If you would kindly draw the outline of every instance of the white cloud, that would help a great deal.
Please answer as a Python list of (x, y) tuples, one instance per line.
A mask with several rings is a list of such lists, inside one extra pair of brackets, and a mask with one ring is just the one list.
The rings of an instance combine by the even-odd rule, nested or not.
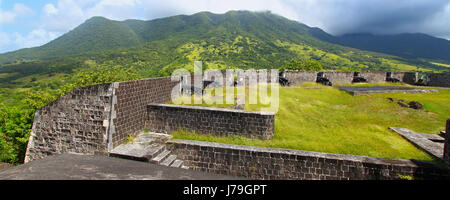
[(0, 24), (14, 23), (15, 18), (19, 17), (24, 16), (31, 13), (32, 11), (31, 9), (24, 5), (20, 3), (15, 3), (12, 9), (13, 10), (5, 11), (0, 10)]
[(11, 41), (10, 37), (7, 33), (1, 32), (0, 33), (0, 47), (5, 47), (9, 45), (10, 45)]
[(40, 28), (44, 29), (50, 32), (66, 32), (72, 29), (83, 22), (86, 18), (82, 7), (78, 3), (77, 1), (69, 0), (59, 0), (56, 6), (52, 4), (48, 4), (44, 6), (43, 11), (44, 13), (41, 18), (41, 23)]
[(16, 49), (27, 48), (38, 46), (40, 46), (56, 38), (61, 35), (61, 33), (53, 32), (49, 32), (43, 29), (35, 29), (25, 35), (16, 32), (12, 33), (10, 33), (0, 32), (0, 52), (4, 52), (16, 50)]
[(102, 0), (96, 5), (99, 6), (134, 6), (141, 3), (141, 1), (139, 0)]
[(58, 14), (58, 9), (55, 8), (53, 4), (46, 4), (43, 9), (44, 13), (48, 16)]
[(11, 42), (16, 46), (19, 48), (26, 48), (38, 46), (42, 45), (46, 43), (51, 40), (55, 39), (60, 34), (53, 32), (49, 32), (43, 29), (36, 29), (31, 31), (31, 32), (24, 36), (18, 33), (13, 33), (11, 38), (12, 38)]

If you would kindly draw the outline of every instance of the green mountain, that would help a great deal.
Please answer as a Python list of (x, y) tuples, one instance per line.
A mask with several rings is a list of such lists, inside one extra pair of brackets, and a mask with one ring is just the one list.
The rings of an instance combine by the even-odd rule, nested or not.
[[(318, 28), (313, 28), (301, 23), (267, 12), (231, 11), (224, 14), (215, 14), (207, 12), (202, 12), (192, 15), (181, 15), (147, 21), (137, 20), (114, 21), (101, 17), (93, 17), (71, 31), (45, 45), (38, 47), (18, 50), (0, 55), (0, 73), (11, 73), (15, 72), (28, 73), (33, 66), (40, 66), (41, 72), (57, 73), (61, 71), (66, 72), (83, 65), (85, 60), (94, 60), (100, 63), (110, 61), (122, 65), (131, 65), (136, 66), (147, 76), (166, 75), (176, 68), (184, 67), (188, 69), (194, 60), (203, 60), (205, 65), (210, 68), (278, 68), (293, 58), (313, 59), (319, 61), (326, 69), (356, 71), (411, 71), (419, 69), (423, 71), (446, 71), (450, 68), (440, 65), (432, 64), (430, 60), (420, 58), (440, 58), (433, 63), (449, 63), (450, 59), (441, 56), (437, 57), (431, 57), (421, 51), (413, 51), (414, 55), (423, 53), (423, 56), (406, 57), (396, 51), (378, 51), (382, 53), (367, 51), (377, 49), (366, 47), (363, 42), (359, 45), (331, 35)], [(425, 39), (417, 42), (417, 49), (423, 43), (427, 43)], [(398, 49), (402, 51), (398, 46), (392, 46)], [(38, 67), (31, 71), (35, 72)], [(410, 42), (415, 43), (412, 38)]]
[(93, 17), (73, 30), (50, 42), (42, 46), (33, 48), (24, 49), (4, 54), (0, 56), (0, 62), (5, 60), (10, 62), (17, 59), (42, 59), (57, 58), (62, 56), (73, 55), (101, 50), (118, 48), (119, 47), (129, 47), (141, 44), (141, 41), (134, 31), (128, 25), (121, 22), (111, 20), (101, 17)]

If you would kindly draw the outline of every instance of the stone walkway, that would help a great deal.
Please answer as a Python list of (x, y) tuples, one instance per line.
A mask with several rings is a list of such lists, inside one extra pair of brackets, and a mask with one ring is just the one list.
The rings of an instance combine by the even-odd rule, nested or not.
[(165, 166), (176, 167), (187, 169), (187, 167), (183, 165), (183, 161), (178, 159), (176, 155), (172, 155), (171, 151), (167, 149), (165, 144), (171, 137), (170, 135), (150, 132), (151, 133), (142, 133), (137, 136), (132, 143), (122, 144), (118, 146), (111, 151), (109, 155), (113, 157), (117, 157), (122, 158), (140, 161), (163, 165)]
[(170, 167), (143, 162), (97, 155), (87, 155), (64, 154), (47, 157), (39, 160), (34, 160), (25, 164), (0, 170), (0, 180), (235, 180), (244, 178), (235, 177), (195, 171)]
[(389, 129), (394, 130), (392, 131), (396, 132), (413, 144), (422, 149), (431, 155), (437, 158), (442, 160), (443, 158), (444, 148), (444, 144), (445, 138), (442, 137), (436, 134), (417, 133), (408, 129), (404, 128), (389, 127)]
[(427, 89), (412, 87), (392, 86), (381, 86), (361, 87), (344, 87), (338, 86), (340, 87), (334, 87), (336, 88), (349, 93), (354, 96), (367, 94), (386, 93), (404, 92), (405, 93), (419, 93), (436, 92), (440, 92), (437, 90), (431, 89)]

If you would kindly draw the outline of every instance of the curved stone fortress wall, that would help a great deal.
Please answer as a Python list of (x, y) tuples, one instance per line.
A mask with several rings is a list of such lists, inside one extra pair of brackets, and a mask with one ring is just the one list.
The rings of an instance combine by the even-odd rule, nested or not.
[(44, 157), (50, 155), (68, 152), (86, 154), (92, 154), (97, 151), (109, 151), (113, 148), (123, 143), (129, 134), (134, 135), (143, 130), (147, 111), (147, 104), (152, 103), (164, 103), (170, 100), (171, 90), (180, 82), (172, 81), (170, 77), (164, 77), (96, 85), (76, 89), (64, 95), (36, 112), (35, 118), (33, 124), (25, 158), (25, 162)]
[[(147, 105), (153, 103), (164, 103), (170, 100), (171, 93), (174, 87), (178, 85), (181, 81), (172, 81), (170, 77), (155, 78), (96, 85), (75, 89), (37, 111), (33, 124), (25, 158), (25, 162), (50, 155), (68, 152), (86, 154), (92, 154), (97, 151), (109, 151), (123, 143), (129, 134), (135, 135), (144, 129), (148, 114)], [(294, 83), (300, 83), (306, 81), (316, 81), (317, 72), (288, 72), (283, 75)], [(433, 86), (448, 87), (450, 83), (449, 74), (429, 74), (429, 83)], [(341, 72), (325, 72), (326, 76), (330, 77), (332, 82), (349, 82), (353, 77), (353, 73)], [(417, 79), (417, 73), (393, 73), (393, 77), (407, 83), (415, 83)], [(383, 73), (362, 72), (360, 76), (365, 76), (370, 80), (376, 82), (383, 79)]]
[(107, 149), (107, 142), (108, 124), (110, 120), (111, 106), (113, 95), (113, 89), (112, 84), (104, 84), (100, 85), (95, 85), (76, 89), (61, 97), (36, 112), (29, 140), (25, 158), (25, 162), (36, 159), (42, 158), (49, 155), (70, 152), (89, 154), (96, 150)]
[[(300, 84), (304, 82), (316, 82), (317, 78), (317, 72), (301, 71), (286, 71), (284, 76), (293, 84)], [(354, 77), (354, 72), (338, 72), (328, 71), (324, 72), (324, 76), (328, 78), (333, 84), (337, 83), (346, 84), (351, 84)], [(392, 72), (392, 78), (395, 78), (404, 83), (411, 84), (417, 83), (418, 79), (418, 74), (413, 72)], [(359, 76), (366, 78), (369, 83), (380, 82), (385, 82), (388, 75), (387, 72), (360, 72)], [(430, 80), (429, 85), (432, 86), (450, 87), (450, 86), (445, 86), (446, 84), (450, 84), (450, 79), (449, 75), (441, 74), (430, 74)]]
[(445, 180), (450, 178), (450, 168), (435, 163), (418, 161), (380, 158), (364, 156), (336, 154), (306, 151), (287, 149), (256, 147), (187, 140), (172, 139), (165, 144), (176, 156), (184, 161), (183, 164), (193, 170), (244, 177), (253, 179), (276, 180), (284, 179), (297, 180), (395, 180), (407, 177), (413, 177), (417, 179), (423, 179), (432, 180), (441, 179)]

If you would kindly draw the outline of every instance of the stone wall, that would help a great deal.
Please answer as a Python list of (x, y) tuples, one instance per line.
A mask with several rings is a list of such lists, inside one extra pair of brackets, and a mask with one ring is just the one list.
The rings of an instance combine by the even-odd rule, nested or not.
[(295, 85), (300, 84), (304, 82), (316, 82), (317, 76), (317, 72), (303, 71), (285, 71), (284, 76), (290, 81), (292, 85)]
[[(25, 162), (54, 154), (69, 152), (91, 154), (95, 151), (109, 150), (123, 143), (129, 134), (135, 135), (145, 127), (148, 108), (147, 105), (151, 103), (164, 103), (170, 100), (171, 92), (180, 81), (171, 81), (171, 77), (163, 77), (90, 86), (76, 89), (63, 96), (36, 112), (25, 158)], [(270, 138), (273, 134), (273, 116), (252, 114), (248, 113), (223, 112), (219, 116), (214, 123), (221, 125), (216, 132), (221, 134), (225, 134), (241, 132), (247, 134), (251, 137)], [(317, 72), (286, 72), (285, 76), (296, 84), (306, 81), (315, 82)], [(353, 72), (324, 72), (326, 76), (334, 83), (350, 83), (353, 78)], [(435, 86), (450, 87), (450, 81), (449, 74), (430, 74), (430, 85)], [(416, 83), (418, 73), (393, 73), (393, 77), (410, 84)], [(365, 72), (360, 74), (374, 81), (381, 80), (382, 73)], [(202, 131), (216, 126), (207, 124), (213, 121), (195, 122), (200, 128), (195, 129)], [(200, 116), (208, 111), (197, 111), (193, 112), (183, 109), (186, 115)], [(170, 131), (178, 127), (170, 126), (166, 129), (153, 125), (155, 129)], [(261, 123), (257, 125), (249, 122), (252, 117)], [(194, 127), (182, 121), (177, 121), (185, 127)], [(232, 124), (230, 128), (225, 128), (225, 120)]]
[(167, 146), (178, 158), (184, 160), (184, 165), (194, 170), (227, 175), (246, 177), (253, 179), (270, 179), (325, 180), (383, 180), (400, 179), (399, 175), (406, 176), (411, 176), (421, 179), (449, 179), (450, 173), (450, 169), (434, 163), (405, 160), (397, 160), (362, 156), (334, 154), (284, 149), (266, 148), (224, 144), (207, 142), (183, 140), (174, 139), (168, 141)]
[[(242, 86), (244, 85), (248, 86), (250, 82), (250, 80), (257, 82), (264, 82), (271, 83), (272, 81), (272, 75), (270, 68), (269, 70), (245, 70), (231, 71), (230, 69), (228, 76), (226, 71), (209, 71), (205, 72), (205, 76), (202, 80), (213, 80), (212, 76), (213, 76), (218, 73), (220, 73), (223, 79), (219, 80), (216, 79), (216, 83), (213, 83), (213, 87), (233, 86), (235, 81), (234, 78), (236, 78), (236, 81), (238, 86)], [(276, 77), (273, 77), (273, 78), (277, 83), (278, 81), (278, 73), (275, 73)], [(222, 82), (224, 84), (219, 84), (218, 82)], [(210, 79), (206, 78), (207, 77), (211, 77)]]
[[(317, 72), (305, 71), (296, 71), (288, 70), (284, 72), (284, 77), (288, 79), (294, 85), (303, 83), (304, 82), (315, 82), (317, 78)], [(338, 83), (345, 84), (351, 84), (354, 77), (354, 72), (345, 72), (329, 71), (325, 71), (324, 74), (333, 84)], [(450, 74), (440, 73), (427, 73), (429, 80), (428, 86), (450, 87)], [(396, 78), (402, 82), (413, 85), (416, 84), (419, 78), (418, 73), (414, 72), (392, 72), (392, 78)], [(360, 72), (360, 76), (366, 78), (368, 82), (372, 83), (375, 82), (382, 82), (386, 81), (387, 76), (387, 72)], [(270, 82), (270, 70), (267, 70), (267, 81)], [(223, 78), (227, 77), (225, 71), (221, 71)], [(238, 80), (238, 85), (242, 85), (243, 80)], [(231, 75), (238, 75), (239, 72), (232, 72)], [(245, 80), (247, 86), (249, 82), (247, 76)], [(239, 73), (245, 72), (244, 70)], [(259, 77), (255, 79), (259, 80)], [(230, 81), (231, 84), (234, 81)]]
[[(284, 75), (291, 83), (296, 84), (300, 84), (304, 82), (315, 82), (317, 78), (317, 72), (303, 71), (285, 71)], [(330, 71), (328, 72), (324, 72), (325, 77), (326, 77), (334, 84), (338, 83), (345, 84), (351, 84), (354, 77), (354, 72), (338, 72)], [(418, 77), (417, 73), (411, 72), (392, 72), (392, 77), (398, 79), (402, 82), (409, 84), (414, 84), (418, 81)], [(387, 72), (360, 72), (360, 76), (366, 78), (368, 82), (382, 82), (386, 81), (387, 76)], [(450, 82), (448, 79), (447, 82)]]
[(148, 104), (148, 119), (145, 126), (147, 130), (163, 133), (170, 133), (179, 129), (194, 131), (201, 133), (212, 134), (222, 136), (238, 135), (251, 138), (268, 139), (272, 138), (274, 133), (274, 113), (256, 112), (205, 107), (162, 104)]
[(31, 135), (28, 144), (25, 162), (42, 158), (49, 155), (65, 153), (66, 152), (88, 154), (92, 154), (97, 151), (108, 151), (123, 143), (129, 133), (134, 135), (143, 130), (147, 111), (147, 104), (152, 103), (164, 103), (170, 100), (171, 91), (180, 81), (171, 81), (171, 77), (164, 77), (162, 78), (156, 78), (132, 81), (120, 82), (91, 86), (75, 89), (39, 110), (36, 113), (32, 128)]
[(431, 74), (427, 74), (428, 78), (428, 84), (429, 86), (446, 87), (450, 87), (450, 74), (440, 73), (433, 73)]
[(145, 120), (147, 111), (147, 104), (152, 103), (164, 103), (170, 100), (172, 89), (180, 82), (176, 81), (171, 81), (171, 77), (164, 77), (162, 78), (155, 78), (122, 82), (116, 83), (114, 108), (113, 119), (111, 126), (113, 130), (111, 134), (111, 149), (123, 143), (129, 134), (135, 135), (144, 129)]
[(450, 119), (447, 119), (446, 126), (445, 138), (444, 149), (444, 155), (443, 157), (445, 162), (447, 162), (447, 163), (450, 168), (450, 133)]
[(366, 78), (369, 83), (378, 82), (385, 82), (387, 77), (387, 73), (385, 72), (360, 72), (360, 76)]
[(344, 84), (348, 84), (352, 83), (353, 77), (354, 77), (353, 74), (355, 73), (351, 72), (342, 72), (326, 71), (328, 72), (324, 72), (324, 76), (328, 78), (333, 84), (334, 85), (338, 83)]
[(402, 82), (405, 83), (413, 85), (417, 83), (418, 79), (418, 73), (412, 72), (392, 72), (392, 77), (395, 78), (396, 78)]
[(113, 92), (112, 84), (104, 84), (100, 85), (95, 85), (76, 89), (59, 98), (36, 112), (29, 140), (25, 158), (25, 162), (42, 158), (48, 155), (70, 152), (87, 154), (91, 154), (97, 150), (105, 150), (107, 142), (108, 124), (110, 115)]

